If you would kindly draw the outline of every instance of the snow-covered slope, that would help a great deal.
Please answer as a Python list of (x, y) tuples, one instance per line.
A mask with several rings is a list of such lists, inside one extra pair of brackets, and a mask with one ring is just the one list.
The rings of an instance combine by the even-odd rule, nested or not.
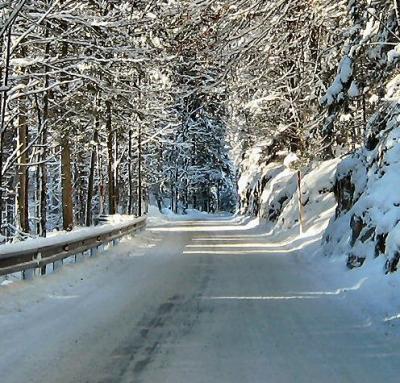
[(349, 266), (358, 266), (366, 261), (382, 256), (386, 263), (386, 271), (395, 271), (399, 259), (400, 239), (400, 196), (399, 192), (400, 182), (400, 170), (399, 166), (400, 156), (400, 130), (397, 126), (397, 112), (395, 107), (390, 112), (391, 116), (385, 116), (385, 128), (377, 134), (371, 131), (370, 138), (370, 143), (365, 147), (343, 161), (338, 168), (336, 193), (339, 204), (336, 215), (332, 221), (325, 235), (326, 253), (345, 253), (348, 257)]
[[(325, 228), (335, 211), (336, 203), (333, 190), (335, 179), (336, 168), (339, 162), (337, 159), (312, 164), (301, 181), (301, 196), (303, 219), (303, 226), (302, 231), (306, 232), (310, 230), (321, 229)], [(287, 229), (298, 228), (300, 224), (299, 219), (299, 205), (297, 193), (293, 193), (293, 196), (282, 212), (276, 225), (277, 229), (283, 230)], [(291, 191), (294, 185), (289, 185)], [(294, 189), (297, 190), (296, 184)]]
[[(263, 163), (260, 148), (256, 146), (247, 158), (244, 171), (239, 180), (239, 189), (242, 203), (241, 208), (241, 213), (258, 215), (262, 221), (270, 224), (277, 231), (296, 230), (300, 232), (300, 223), (299, 200), (297, 190), (298, 177), (297, 172), (292, 166), (294, 161), (287, 161), (290, 154), (280, 162)], [(335, 159), (330, 161), (314, 162), (302, 171), (301, 182), (301, 192), (303, 231), (311, 230), (314, 225), (326, 227), (327, 223), (334, 213), (336, 202), (333, 194), (336, 169), (341, 160)]]
[[(318, 232), (322, 234), (323, 253), (328, 256), (340, 256), (345, 258), (348, 267), (352, 268), (379, 257), (372, 267), (376, 270), (376, 265), (388, 272), (396, 271), (400, 256), (400, 167), (400, 129), (397, 122), (400, 111), (398, 107), (393, 106), (377, 114), (370, 122), (366, 145), (347, 157), (312, 163), (302, 171), (301, 186), (301, 202), (302, 206), (300, 210), (297, 188), (297, 171), (278, 162), (263, 164), (261, 156), (249, 156), (246, 170), (239, 181), (242, 204), (242, 213), (257, 215), (277, 234), (289, 231), (300, 233)], [(377, 119), (384, 121), (384, 128), (376, 131)], [(259, 149), (255, 154), (261, 154)]]

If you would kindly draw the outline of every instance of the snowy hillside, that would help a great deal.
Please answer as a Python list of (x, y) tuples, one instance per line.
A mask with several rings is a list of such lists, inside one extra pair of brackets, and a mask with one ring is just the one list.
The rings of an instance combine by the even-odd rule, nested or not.
[[(380, 140), (375, 142), (377, 147), (361, 149), (347, 157), (319, 162), (312, 162), (302, 174), (300, 186), (301, 193), (299, 201), (297, 172), (278, 163), (273, 162), (267, 165), (258, 164), (253, 158), (249, 157), (248, 169), (257, 169), (252, 173), (247, 169), (239, 179), (239, 189), (242, 203), (241, 208), (242, 213), (259, 216), (262, 223), (267, 223), (269, 228), (282, 236), (286, 231), (299, 234), (319, 232), (322, 237), (321, 247), (325, 256), (334, 256), (345, 257), (349, 268), (361, 266), (366, 259), (382, 258), (381, 265), (382, 271), (391, 272), (396, 271), (400, 255), (400, 216), (398, 190), (400, 183), (400, 173), (398, 169), (400, 131), (389, 122), (386, 130), (380, 133)], [(259, 157), (256, 161), (263, 161)]]
[(279, 233), (287, 232), (300, 234), (316, 230), (320, 233), (328, 224), (330, 219), (334, 216), (337, 203), (335, 197), (334, 190), (337, 167), (341, 160), (335, 159), (311, 163), (301, 175), (300, 187), (301, 193), (299, 201), (298, 184), (298, 172), (280, 163), (271, 163), (265, 166), (256, 166), (259, 171), (252, 174), (249, 182), (249, 173), (245, 172), (239, 179), (239, 185), (248, 184), (248, 189), (244, 188), (242, 192), (242, 213), (251, 214), (255, 210), (254, 206), (259, 206), (256, 216), (260, 217), (261, 223), (266, 223), (274, 232)]

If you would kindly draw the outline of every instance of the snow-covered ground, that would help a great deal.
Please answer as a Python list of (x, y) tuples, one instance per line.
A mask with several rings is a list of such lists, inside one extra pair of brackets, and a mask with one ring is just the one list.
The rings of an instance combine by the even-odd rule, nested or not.
[(397, 293), (400, 281), (397, 275), (384, 276), (371, 267), (349, 271), (339, 257), (321, 257), (320, 239), (323, 229), (321, 222), (300, 235), (296, 226), (277, 232), (253, 219), (240, 217), (210, 216), (193, 212), (184, 219), (170, 215), (153, 217), (146, 231), (82, 263), (64, 266), (63, 271), (25, 282), (21, 281), (0, 287), (0, 376), (3, 383), (39, 382), (43, 383), (84, 382), (212, 383), (275, 382), (397, 382), (400, 370), (397, 360), (400, 347), (400, 299)]

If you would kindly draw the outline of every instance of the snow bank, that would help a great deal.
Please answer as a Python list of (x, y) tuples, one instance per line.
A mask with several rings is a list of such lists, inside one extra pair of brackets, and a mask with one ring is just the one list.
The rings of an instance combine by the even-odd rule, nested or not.
[[(303, 232), (310, 230), (314, 231), (317, 230), (321, 231), (326, 227), (330, 218), (334, 215), (336, 202), (333, 191), (337, 166), (340, 161), (339, 159), (335, 159), (327, 161), (312, 163), (301, 181), (301, 201), (303, 208)], [(283, 210), (275, 227), (280, 230), (287, 230), (295, 228), (300, 232), (299, 207), (298, 194), (293, 192), (293, 185), (289, 185), (292, 193), (292, 197)], [(297, 185), (294, 185), (295, 191), (297, 190)]]
[(85, 239), (89, 236), (94, 236), (103, 234), (113, 230), (122, 229), (128, 225), (143, 221), (145, 217), (125, 219), (116, 218), (116, 223), (110, 223), (102, 225), (83, 228), (77, 228), (69, 232), (65, 231), (53, 232), (48, 238), (39, 238), (27, 239), (26, 241), (1, 245), (0, 248), (0, 255), (10, 252), (26, 251), (31, 250), (36, 250), (37, 248), (56, 245), (61, 245), (69, 242), (73, 242)]
[(301, 197), (303, 216), (303, 227), (300, 231), (300, 221), (299, 202), (297, 190), (298, 175), (294, 168), (299, 166), (299, 158), (292, 152), (282, 158), (282, 162), (262, 163), (262, 152), (259, 146), (250, 150), (245, 169), (239, 180), (239, 191), (241, 195), (241, 214), (258, 215), (265, 224), (276, 233), (281, 233), (287, 231), (292, 231), (298, 234), (302, 231), (321, 232), (328, 224), (329, 220), (335, 214), (336, 200), (333, 192), (335, 181), (336, 169), (341, 160), (337, 159), (320, 162), (314, 162), (302, 171), (301, 189), (302, 193)]
[(238, 181), (238, 193), (240, 198), (241, 204), (241, 212), (245, 214), (248, 207), (253, 202), (248, 200), (249, 195), (253, 193), (259, 181), (262, 176), (263, 170), (262, 160), (263, 154), (263, 149), (262, 145), (257, 145), (249, 150), (245, 159), (242, 163), (243, 170)]
[(261, 202), (260, 198), (266, 184), (280, 172), (283, 171), (284, 168), (281, 162), (276, 160), (281, 157), (284, 158), (287, 152), (278, 153), (278, 156), (271, 157), (271, 149), (274, 145), (273, 140), (265, 140), (257, 144), (253, 147), (247, 150), (246, 154), (239, 164), (240, 172), (240, 176), (238, 180), (238, 191), (240, 203), (240, 214), (259, 215)]
[(264, 174), (268, 178), (264, 178), (265, 182), (265, 186), (261, 196), (261, 211), (260, 213), (261, 217), (271, 222), (276, 222), (284, 208), (292, 198), (297, 188), (297, 176), (295, 171), (289, 169), (284, 166), (277, 167), (272, 164), (271, 169)]
[[(161, 212), (159, 210), (156, 206), (151, 205), (149, 206), (148, 221), (152, 224), (159, 224), (166, 223), (172, 221), (185, 221), (206, 219), (215, 218), (219, 214), (208, 214), (207, 212), (203, 212), (196, 209), (186, 209), (186, 214), (176, 214), (168, 208), (163, 208)], [(221, 214), (224, 216), (230, 216), (229, 212), (225, 214)]]
[(346, 254), (349, 267), (359, 266), (378, 257), (383, 256), (386, 262), (385, 271), (395, 271), (400, 255), (400, 196), (399, 192), (400, 182), (400, 130), (398, 126), (400, 109), (396, 104), (376, 114), (369, 122), (369, 132), (365, 146), (344, 160), (339, 166), (336, 179), (336, 196), (339, 202), (337, 211), (325, 234), (325, 254)]

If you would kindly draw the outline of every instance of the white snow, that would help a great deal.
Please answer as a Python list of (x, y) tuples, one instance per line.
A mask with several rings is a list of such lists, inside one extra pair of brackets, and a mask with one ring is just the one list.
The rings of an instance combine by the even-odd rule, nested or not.
[(291, 152), (285, 157), (283, 163), (285, 167), (290, 168), (294, 166), (299, 160), (298, 156), (294, 153)]
[[(381, 267), (379, 259), (368, 267), (350, 271), (345, 268), (341, 258), (322, 257), (320, 242), (322, 230), (328, 219), (327, 215), (300, 237), (295, 227), (277, 232), (268, 233), (269, 228), (239, 216), (234, 217), (208, 216), (193, 211), (185, 222), (171, 214), (166, 218), (150, 207), (150, 229), (83, 263), (64, 267), (64, 271), (28, 282), (17, 282), (0, 287), (0, 325), (2, 329), (0, 367), (2, 378), (9, 383), (19, 383), (28, 376), (32, 383), (56, 381), (99, 381), (120, 375), (123, 382), (139, 375), (142, 381), (155, 383), (185, 381), (196, 383), (207, 381), (237, 383), (245, 381), (262, 382), (267, 378), (276, 382), (299, 382), (322, 381), (327, 383), (352, 380), (365, 382), (396, 381), (399, 371), (396, 360), (399, 341), (397, 334), (400, 323), (399, 275), (385, 276), (375, 271)], [(304, 178), (304, 184), (316, 183), (317, 189), (330, 185), (334, 161), (316, 165)], [(317, 193), (308, 195), (315, 209), (323, 205), (327, 192), (320, 197)], [(288, 205), (282, 214), (287, 217), (295, 211)], [(42, 368), (44, 362), (57, 368)], [(142, 360), (150, 360), (147, 366)]]
[(337, 101), (341, 101), (343, 97), (344, 85), (348, 83), (351, 78), (353, 74), (353, 61), (349, 56), (345, 55), (342, 60), (339, 66), (337, 75), (333, 82), (327, 90), (325, 95), (320, 100), (321, 105), (330, 105)]
[[(335, 198), (333, 192), (334, 180), (337, 166), (340, 161), (338, 158), (333, 160), (325, 161), (320, 163), (316, 162), (311, 165), (311, 169), (302, 177), (301, 186), (302, 193), (301, 198), (303, 206), (304, 220), (304, 226), (303, 231), (312, 230), (316, 227), (319, 230), (323, 230), (334, 213), (336, 205)], [(295, 228), (299, 228), (299, 207), (297, 194), (294, 194), (290, 201), (284, 209), (277, 222), (276, 231)]]
[(361, 95), (361, 91), (360, 93), (359, 87), (356, 81), (353, 80), (348, 91), (348, 96), (351, 98), (355, 98)]
[(34, 238), (19, 242), (1, 245), (0, 248), (0, 255), (12, 252), (31, 250), (34, 250), (40, 247), (49, 246), (66, 243), (83, 239), (89, 236), (101, 235), (111, 230), (117, 230), (126, 227), (126, 226), (141, 221), (146, 218), (134, 218), (126, 216), (117, 215), (115, 218), (110, 218), (111, 223), (97, 226), (87, 227), (78, 227), (73, 230), (68, 232), (64, 231), (57, 231), (50, 233), (48, 237), (44, 238)]

